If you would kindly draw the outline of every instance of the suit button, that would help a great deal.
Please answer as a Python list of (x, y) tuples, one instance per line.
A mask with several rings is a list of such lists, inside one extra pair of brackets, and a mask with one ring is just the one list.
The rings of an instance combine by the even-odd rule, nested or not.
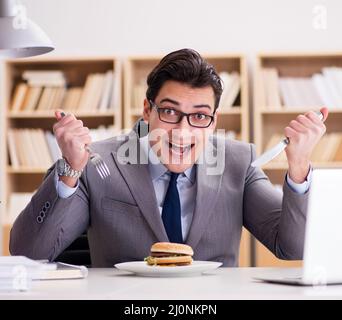
[(38, 215), (36, 219), (39, 224), (41, 224), (43, 222), (44, 218), (39, 215), (39, 217)]
[(48, 208), (46, 209), (50, 208), (50, 203), (51, 202), (47, 201), (44, 206), (46, 207), (44, 208)]
[(46, 213), (47, 212), (47, 208), (44, 206), (41, 211), (41, 212)]
[(39, 216), (43, 219), (44, 219), (46, 215), (44, 211), (40, 211), (40, 215)]

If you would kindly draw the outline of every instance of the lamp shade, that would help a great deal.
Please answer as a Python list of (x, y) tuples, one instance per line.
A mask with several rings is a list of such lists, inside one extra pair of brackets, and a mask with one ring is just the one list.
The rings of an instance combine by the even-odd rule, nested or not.
[[(27, 17), (25, 23), (25, 28), (15, 28), (14, 18), (16, 17), (9, 14), (4, 14), (4, 10), (0, 10), (0, 57), (7, 58), (19, 58), (40, 55), (52, 51), (54, 47), (51, 41), (42, 29)], [(12, 1), (0, 0), (0, 5), (2, 1), (10, 3)], [(9, 10), (5, 11), (8, 13)]]

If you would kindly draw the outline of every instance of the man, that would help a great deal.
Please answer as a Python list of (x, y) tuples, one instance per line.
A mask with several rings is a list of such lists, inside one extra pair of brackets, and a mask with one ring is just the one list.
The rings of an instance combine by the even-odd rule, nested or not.
[[(283, 185), (284, 195), (275, 190), (261, 169), (250, 167), (255, 155), (253, 146), (246, 143), (210, 137), (217, 123), (217, 109), (222, 91), (221, 81), (214, 69), (194, 50), (184, 49), (166, 55), (149, 75), (147, 81), (148, 86), (143, 113), (144, 122), (138, 123), (130, 134), (114, 138), (91, 145), (92, 150), (99, 153), (108, 166), (111, 175), (103, 181), (93, 165), (88, 162), (89, 155), (84, 146), (90, 144), (89, 130), (71, 114), (62, 117), (61, 112), (56, 112), (57, 122), (54, 126), (54, 131), (64, 159), (50, 169), (42, 184), (28, 205), (16, 221), (11, 232), (10, 247), (11, 253), (25, 255), (32, 258), (53, 260), (80, 235), (87, 230), (93, 267), (111, 267), (118, 262), (140, 260), (147, 256), (151, 245), (158, 241), (185, 242), (194, 248), (194, 260), (222, 261), (224, 266), (237, 266), (241, 230), (243, 225), (280, 259), (302, 259), (307, 201), (310, 181), (310, 154), (325, 131), (325, 125), (313, 111), (299, 116), (286, 127), (284, 133), (291, 141), (286, 150), (289, 168)], [(64, 161), (74, 172), (64, 172), (59, 164)], [(149, 134), (143, 136), (143, 123), (148, 124)], [(215, 156), (218, 164), (223, 158), (223, 167), (210, 162)], [(328, 114), (327, 108), (321, 108), (325, 120)], [(210, 158), (205, 157), (208, 149), (212, 150)]]

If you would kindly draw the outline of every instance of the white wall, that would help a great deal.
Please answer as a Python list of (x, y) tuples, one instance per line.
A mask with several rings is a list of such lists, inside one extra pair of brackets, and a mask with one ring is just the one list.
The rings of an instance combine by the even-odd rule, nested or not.
[[(164, 53), (184, 47), (191, 47), (202, 53), (218, 53), (231, 51), (244, 53), (251, 57), (257, 51), (281, 51), (342, 50), (342, 0), (336, 0), (143, 0), (21, 0), (27, 6), (27, 15), (44, 28), (55, 44), (57, 49), (54, 54), (90, 54), (94, 53), (122, 55)], [(312, 10), (317, 4), (324, 5), (328, 12), (327, 19), (328, 25), (326, 30), (318, 30), (312, 27), (314, 16)]]

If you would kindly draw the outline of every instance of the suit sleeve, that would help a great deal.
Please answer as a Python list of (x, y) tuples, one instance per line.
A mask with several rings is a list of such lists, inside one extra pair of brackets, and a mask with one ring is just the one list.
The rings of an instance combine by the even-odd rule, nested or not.
[(59, 197), (56, 189), (55, 180), (55, 165), (48, 170), (48, 171), (41, 185), (32, 198), (30, 202), (17, 218), (11, 230), (10, 237), (10, 251), (12, 255), (24, 255), (33, 259), (47, 259), (52, 261), (79, 236), (87, 229), (89, 222), (89, 202), (86, 179), (86, 168), (79, 181), (79, 186), (76, 192), (66, 199)]
[[(243, 221), (244, 225), (253, 235), (280, 259), (295, 260), (302, 259), (303, 255), (306, 216), (309, 190), (303, 194), (297, 193), (291, 189), (286, 181), (284, 181), (283, 188), (283, 195), (277, 190), (274, 187), (261, 169), (249, 166), (247, 170), (244, 193), (244, 198)], [(254, 146), (251, 144), (251, 163), (255, 157)]]

